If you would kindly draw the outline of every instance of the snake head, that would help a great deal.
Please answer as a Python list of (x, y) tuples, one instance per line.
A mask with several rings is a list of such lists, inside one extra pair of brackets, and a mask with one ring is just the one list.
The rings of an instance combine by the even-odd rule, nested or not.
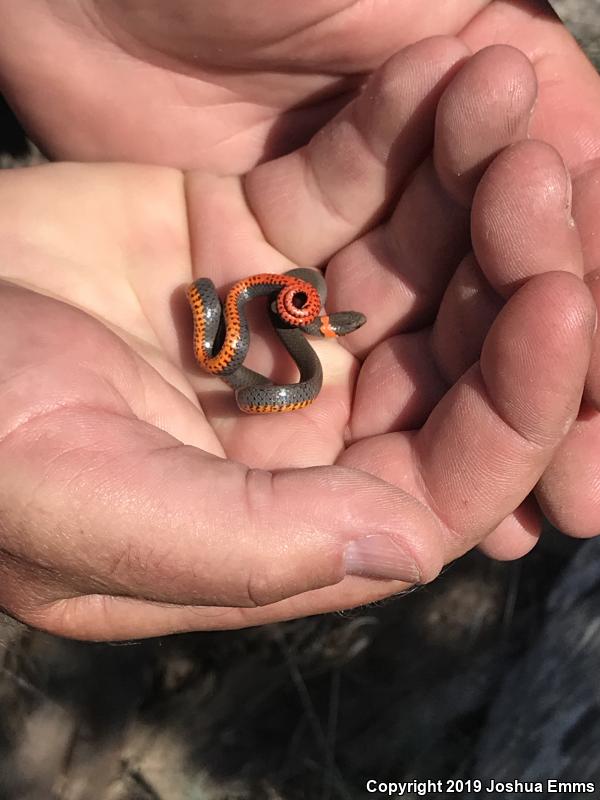
[(314, 322), (320, 322), (318, 335), (326, 337), (337, 337), (344, 336), (356, 330), (366, 323), (366, 317), (362, 313), (354, 311), (345, 311), (322, 316)]

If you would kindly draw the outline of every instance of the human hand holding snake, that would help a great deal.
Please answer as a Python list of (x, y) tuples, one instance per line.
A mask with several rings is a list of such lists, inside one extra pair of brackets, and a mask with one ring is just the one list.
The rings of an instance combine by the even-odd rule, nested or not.
[[(257, 414), (289, 412), (307, 408), (317, 397), (323, 382), (322, 366), (315, 352), (305, 339), (305, 335), (332, 338), (347, 335), (362, 326), (366, 320), (360, 312), (349, 311), (319, 315), (327, 296), (325, 279), (318, 270), (297, 268), (282, 274), (260, 274), (241, 279), (231, 289), (222, 303), (210, 278), (200, 278), (193, 282), (187, 292), (194, 320), (194, 351), (198, 362), (205, 371), (221, 378), (234, 390), (239, 409), (246, 413)], [(270, 297), (269, 318), (281, 342), (298, 369), (300, 379), (293, 383), (275, 384), (265, 376), (244, 366), (250, 343), (250, 330), (246, 315), (246, 304), (252, 300), (265, 295)]]
[[(185, 178), (171, 169), (116, 166), (54, 166), (1, 177), (0, 194), (4, 275), (10, 282), (2, 299), (5, 352), (2, 460), (13, 467), (3, 475), (2, 495), (11, 499), (4, 542), (2, 604), (22, 619), (59, 633), (91, 638), (119, 638), (173, 631), (256, 624), (366, 602), (435, 576), (443, 561), (458, 556), (499, 525), (516, 525), (510, 515), (535, 485), (576, 414), (588, 362), (595, 312), (582, 283), (570, 274), (537, 276), (514, 295), (494, 323), (479, 360), (447, 390), (443, 374), (435, 384), (427, 361), (429, 333), (395, 342), (402, 325), (428, 318), (463, 250), (468, 212), (439, 186), (460, 170), (459, 186), (476, 183), (487, 160), (526, 129), (533, 100), (528, 63), (506, 48), (485, 52), (450, 83), (466, 54), (461, 44), (447, 39), (421, 43), (387, 64), (349, 112), (323, 129), (307, 149), (256, 168), (243, 180), (195, 170)], [(197, 373), (190, 353), (191, 326), (183, 288), (205, 275), (220, 288), (256, 272), (283, 273), (301, 264), (328, 262), (331, 308), (365, 308), (370, 324), (353, 335), (362, 366), (354, 410), (351, 405), (359, 361), (336, 342), (318, 342), (326, 380), (317, 404), (291, 415), (243, 418), (232, 403), (230, 390)], [(382, 294), (381, 275), (399, 276), (378, 248), (384, 242), (410, 245), (409, 227), (440, 272), (407, 273)], [(444, 125), (444, 114), (464, 108), (475, 81), (497, 87), (499, 101), (462, 125)], [(266, 328), (256, 319), (258, 332), (250, 364), (278, 382), (288, 380), (290, 366), (278, 362)], [(405, 346), (406, 357), (394, 359), (413, 379), (414, 397), (399, 396), (397, 374), (379, 360), (388, 341), (388, 351)], [(432, 160), (426, 158), (437, 99), (443, 93)], [(387, 408), (403, 419), (384, 422), (391, 430), (367, 430)], [(411, 413), (418, 417), (425, 407), (427, 420), (417, 432), (405, 433)], [(501, 88), (511, 73), (521, 89), (504, 102)], [(479, 225), (489, 203), (474, 207), (472, 224)], [(346, 289), (361, 300), (348, 305)], [(482, 268), (492, 272), (494, 252)], [(353, 262), (372, 272), (367, 280)], [(500, 177), (511, 172), (500, 160)], [(495, 247), (506, 247), (509, 230)]]

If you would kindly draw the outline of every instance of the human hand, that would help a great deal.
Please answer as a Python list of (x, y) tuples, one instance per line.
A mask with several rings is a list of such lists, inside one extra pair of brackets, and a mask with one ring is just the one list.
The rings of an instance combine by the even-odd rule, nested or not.
[[(418, 433), (366, 437), (346, 450), (347, 435), (360, 426), (360, 413), (350, 415), (356, 359), (336, 342), (318, 342), (327, 381), (316, 404), (303, 412), (267, 418), (239, 417), (230, 391), (210, 377), (199, 375), (189, 356), (189, 312), (182, 304), (183, 288), (195, 274), (209, 274), (220, 286), (254, 271), (284, 272), (293, 262), (267, 240), (249, 205), (269, 207), (272, 187), (281, 181), (290, 188), (299, 217), (258, 213), (259, 222), (271, 224), (270, 237), (282, 237), (331, 257), (333, 301), (345, 285), (335, 278), (345, 257), (378, 228), (372, 221), (392, 180), (404, 184), (423, 130), (413, 125), (416, 113), (431, 126), (437, 98), (464, 52), (452, 39), (426, 42), (398, 58), (378, 79), (406, 98), (406, 81), (414, 90), (398, 125), (395, 91), (379, 92), (346, 123), (348, 137), (367, 149), (358, 174), (336, 169), (337, 137), (325, 134), (312, 145), (311, 156), (330, 167), (315, 198), (292, 157), (252, 171), (243, 188), (239, 180), (149, 167), (56, 165), (0, 175), (0, 243), (5, 284), (0, 319), (3, 327), (2, 458), (3, 534), (1, 604), (15, 615), (45, 629), (82, 638), (126, 638), (180, 630), (237, 627), (361, 604), (435, 577), (443, 562), (461, 554), (503, 521), (533, 488), (576, 414), (588, 362), (595, 312), (582, 282), (567, 274), (537, 276), (509, 300), (488, 335), (480, 362), (451, 388)], [(477, 164), (519, 130), (529, 113), (527, 91), (518, 105), (509, 97), (513, 124), (504, 129), (504, 142), (486, 134), (488, 117), (471, 122)], [(366, 473), (380, 471), (377, 457), (382, 441), (393, 443), (394, 487)], [(253, 366), (283, 378), (287, 368), (274, 366), (269, 343), (256, 339)], [(327, 224), (327, 201), (348, 200), (354, 216), (341, 227)], [(445, 95), (450, 108), (468, 94), (469, 74), (480, 75), (480, 61)], [(381, 163), (367, 155), (373, 145), (398, 148), (399, 156)], [(449, 220), (460, 221), (464, 212), (440, 192), (437, 201)], [(419, 314), (429, 293), (418, 290), (408, 306)], [(450, 139), (440, 129), (436, 151), (442, 154)], [(355, 307), (373, 303), (377, 285)], [(513, 351), (502, 347), (505, 336), (519, 342)], [(375, 323), (373, 347), (386, 336)], [(431, 164), (422, 169), (436, 187)], [(310, 236), (297, 236), (302, 219)], [(345, 563), (349, 543), (359, 542)]]
[[(586, 265), (596, 249), (597, 221), (588, 211), (600, 207), (598, 169), (586, 177), (580, 202), (592, 201), (579, 226), (573, 221), (572, 188), (569, 174), (556, 150), (543, 143), (529, 140), (509, 146), (492, 163), (476, 189), (471, 212), (471, 227), (474, 252), (464, 257), (453, 274), (432, 325), (386, 337), (370, 350), (360, 372), (353, 412), (353, 435), (359, 442), (344, 453), (342, 463), (361, 467), (395, 484), (398, 465), (394, 457), (399, 431), (420, 428), (451, 385), (470, 372), (485, 351), (487, 334), (507, 300), (534, 276), (565, 273), (584, 278), (598, 301), (597, 274), (585, 275)], [(536, 544), (542, 529), (542, 512), (566, 532), (581, 536), (598, 534), (598, 508), (594, 486), (598, 414), (598, 347), (596, 343), (580, 413), (530, 497), (485, 538), (480, 549), (499, 559), (512, 559), (524, 555)], [(449, 525), (459, 526), (474, 497), (460, 509), (452, 477), (439, 474), (437, 488), (453, 510), (444, 517)], [(355, 281), (343, 285), (342, 303), (363, 295), (360, 286), (365, 274), (373, 275), (374, 260), (362, 262), (355, 246), (345, 257), (356, 264)], [(548, 308), (542, 303), (530, 312), (550, 337), (558, 333), (546, 316)], [(535, 403), (534, 377), (523, 370), (521, 403)], [(508, 332), (500, 346), (506, 349), (520, 349), (520, 340)], [(399, 284), (410, 297), (410, 274)], [(574, 324), (567, 314), (560, 323), (564, 330)], [(485, 485), (479, 487), (485, 500)], [(363, 333), (363, 344), (371, 344)]]
[[(476, 141), (484, 148), (488, 136), (473, 129), (473, 119), (487, 119), (491, 131), (513, 126), (516, 120), (497, 105), (504, 84), (512, 87), (516, 97), (536, 95), (535, 80), (513, 51), (497, 48), (481, 51), (458, 76), (439, 104), (437, 119), (438, 134), (434, 158), (445, 193), (460, 205), (472, 205), (470, 224), (473, 253), (454, 260), (452, 269), (445, 264), (446, 246), (453, 240), (447, 207), (436, 208), (436, 193), (427, 185), (427, 162), (415, 173), (391, 219), (331, 261), (328, 274), (331, 284), (338, 287), (337, 302), (342, 306), (362, 298), (362, 308), (381, 328), (368, 327), (352, 339), (352, 347), (370, 354), (362, 368), (354, 411), (353, 436), (358, 439), (419, 427), (449, 387), (479, 359), (484, 338), (503, 303), (531, 276), (558, 269), (584, 278), (598, 302), (598, 222), (600, 170), (594, 160), (579, 166), (573, 178), (556, 149), (536, 141), (518, 142), (505, 150), (476, 185), (487, 159), (470, 156)], [(517, 558), (535, 545), (542, 528), (541, 510), (560, 530), (575, 536), (594, 536), (600, 531), (600, 498), (597, 491), (600, 466), (597, 456), (600, 434), (599, 398), (600, 352), (597, 336), (581, 412), (536, 488), (535, 494), (483, 541), (482, 550), (499, 559)], [(379, 451), (364, 460), (345, 454), (344, 463), (357, 464), (394, 483), (393, 446), (386, 447), (382, 438)], [(363, 291), (367, 281), (378, 286), (379, 294), (396, 302), (376, 306), (376, 294)], [(435, 314), (434, 326), (421, 326), (428, 312)], [(445, 291), (439, 310), (436, 292)], [(593, 139), (581, 143), (593, 150)], [(443, 131), (453, 131), (446, 141)], [(514, 346), (509, 338), (503, 346)]]
[[(101, 0), (92, 4), (76, 0), (56, 4), (33, 0), (23, 4), (0, 0), (3, 23), (0, 33), (0, 87), (6, 93), (34, 137), (53, 157), (89, 160), (136, 160), (182, 167), (200, 167), (215, 174), (242, 175), (260, 162), (305, 144), (356, 93), (387, 58), (407, 44), (434, 34), (457, 34), (472, 51), (503, 42), (520, 49), (533, 61), (539, 89), (529, 122), (511, 138), (528, 135), (553, 144), (574, 176), (573, 215), (582, 238), (583, 270), (597, 295), (597, 159), (600, 153), (600, 78), (546, 3), (536, 0), (510, 2), (471, 0), (440, 6), (414, 2), (343, 3), (339, 0), (320, 0), (304, 6), (260, 0), (249, 5), (231, 0), (217, 4), (182, 0), (166, 4), (156, 0)], [(600, 357), (595, 356), (588, 382), (588, 402), (563, 451), (537, 489), (545, 513), (560, 528), (575, 535), (591, 535), (600, 530), (600, 464), (597, 458), (600, 430), (593, 387), (600, 384)], [(439, 267), (430, 257), (420, 268), (431, 270), (430, 297), (421, 292), (421, 321), (433, 318), (451, 272), (470, 247), (465, 234), (460, 248), (457, 236), (435, 235), (439, 253), (448, 254)], [(441, 183), (458, 204), (469, 205), (482, 165), (459, 181), (450, 154)], [(397, 299), (407, 282), (392, 273), (406, 266), (403, 262), (377, 275), (381, 291)], [(492, 285), (506, 296), (497, 267), (483, 267)], [(474, 81), (475, 97), (490, 95), (490, 84)], [(308, 263), (317, 264), (324, 251), (305, 253)], [(368, 337), (385, 315), (379, 313), (363, 334)], [(271, 207), (277, 207), (282, 189), (272, 187)], [(437, 225), (447, 210), (433, 207), (432, 217)], [(293, 261), (299, 249), (292, 247), (286, 254)], [(507, 88), (498, 80), (494, 93)], [(477, 101), (465, 110), (477, 113)], [(390, 304), (388, 318), (399, 310)]]
[(531, 125), (531, 134), (556, 146), (571, 168), (597, 155), (600, 80), (579, 48), (543, 0), (523, 0), (507, 3), (496, 0), (467, 0), (443, 5), (415, 0), (393, 3), (380, 0), (370, 3), (342, 0), (314, 0), (309, 5), (282, 3), (272, 0), (205, 2), (199, 0), (92, 0), (64, 0), (60, 3), (32, 0), (22, 3), (0, 0), (0, 88), (18, 111), (35, 140), (56, 159), (134, 161), (187, 168), (202, 168), (220, 174), (243, 174), (256, 164), (304, 144), (390, 56), (412, 43), (434, 35), (458, 35), (473, 52), (492, 44), (509, 44), (521, 50), (533, 61), (541, 88)]

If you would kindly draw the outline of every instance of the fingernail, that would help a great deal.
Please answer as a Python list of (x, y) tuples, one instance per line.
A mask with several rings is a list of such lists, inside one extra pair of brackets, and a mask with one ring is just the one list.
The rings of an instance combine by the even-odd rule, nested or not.
[(410, 583), (417, 583), (420, 579), (419, 569), (411, 556), (391, 535), (381, 535), (368, 536), (354, 541), (348, 544), (345, 549), (345, 566), (347, 575), (406, 581)]

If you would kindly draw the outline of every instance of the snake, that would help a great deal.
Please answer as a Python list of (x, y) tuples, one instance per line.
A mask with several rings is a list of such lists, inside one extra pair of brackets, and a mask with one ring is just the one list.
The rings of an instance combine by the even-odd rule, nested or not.
[[(325, 338), (335, 338), (346, 335), (362, 326), (367, 320), (361, 312), (349, 311), (321, 314), (327, 298), (326, 282), (320, 271), (306, 268), (296, 268), (282, 274), (260, 273), (241, 280), (233, 285), (222, 303), (212, 280), (203, 277), (196, 280), (187, 288), (187, 295), (194, 323), (193, 348), (196, 361), (204, 371), (220, 378), (234, 390), (238, 409), (249, 414), (262, 414), (293, 411), (307, 407), (314, 402), (322, 387), (323, 373), (320, 360), (304, 335)], [(245, 311), (248, 302), (262, 296), (269, 298), (269, 319), (276, 333), (299, 370), (299, 382), (276, 385), (265, 376), (244, 366), (250, 343), (250, 330)]]

